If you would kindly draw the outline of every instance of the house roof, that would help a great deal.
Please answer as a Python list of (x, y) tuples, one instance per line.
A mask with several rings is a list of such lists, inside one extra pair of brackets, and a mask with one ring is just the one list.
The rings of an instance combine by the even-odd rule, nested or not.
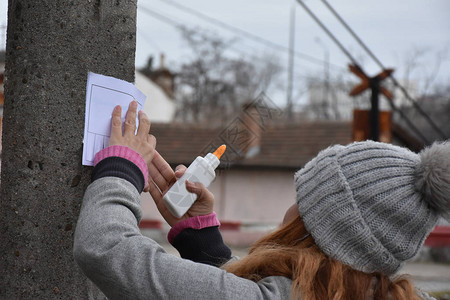
[[(278, 124), (268, 125), (255, 134), (254, 130), (248, 135), (240, 129), (230, 127), (214, 129), (182, 124), (164, 124), (158, 123), (152, 124), (151, 133), (157, 137), (157, 150), (171, 165), (183, 164), (188, 165), (199, 155), (203, 156), (207, 153), (212, 151), (223, 143), (227, 144), (227, 150), (221, 160), (223, 166), (227, 164), (235, 166), (260, 167), (295, 168), (301, 167), (315, 156), (321, 150), (333, 144), (348, 144), (351, 140), (352, 122), (306, 122), (299, 124)], [(259, 151), (252, 157), (245, 158), (246, 146), (249, 141), (259, 144)], [(246, 152), (252, 153), (252, 150)]]

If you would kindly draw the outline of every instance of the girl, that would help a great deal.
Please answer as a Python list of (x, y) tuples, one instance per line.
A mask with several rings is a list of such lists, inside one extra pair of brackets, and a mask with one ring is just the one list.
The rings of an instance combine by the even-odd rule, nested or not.
[[(136, 103), (132, 101), (127, 112), (123, 133), (120, 119), (121, 109), (117, 105), (112, 116), (110, 146), (97, 154), (91, 184), (86, 191), (75, 234), (74, 257), (85, 274), (111, 299), (425, 299), (429, 296), (417, 290), (407, 278), (393, 277), (405, 261), (413, 257), (418, 251), (440, 217), (450, 214), (450, 148), (448, 143), (435, 144), (418, 155), (402, 148), (387, 144), (371, 142), (354, 143), (346, 146), (334, 146), (324, 150), (293, 177), (297, 195), (296, 201), (286, 212), (281, 228), (263, 238), (252, 247), (248, 256), (238, 261), (232, 259), (229, 248), (224, 244), (218, 229), (219, 223), (213, 211), (214, 196), (200, 183), (186, 182), (186, 189), (198, 195), (198, 199), (182, 219), (174, 218), (163, 205), (162, 196), (185, 170), (185, 166), (179, 166), (174, 172), (155, 149), (156, 139), (149, 134), (150, 122), (143, 112), (139, 112), (139, 127), (135, 135)], [(168, 239), (179, 251), (182, 258), (168, 254), (154, 241), (141, 235), (138, 225), (142, 215), (139, 193), (149, 191), (162, 215), (172, 228)]]

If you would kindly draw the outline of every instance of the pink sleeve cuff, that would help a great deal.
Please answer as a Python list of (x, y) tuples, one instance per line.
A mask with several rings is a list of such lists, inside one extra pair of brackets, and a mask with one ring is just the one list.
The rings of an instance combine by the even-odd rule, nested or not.
[(141, 155), (132, 149), (128, 147), (120, 145), (114, 145), (103, 149), (96, 154), (94, 160), (94, 167), (102, 160), (108, 157), (120, 157), (128, 160), (138, 166), (144, 177), (145, 186), (148, 184), (148, 168), (144, 160)]
[(189, 218), (182, 221), (178, 223), (172, 227), (168, 234), (168, 241), (172, 244), (174, 239), (179, 233), (185, 229), (190, 228), (199, 230), (203, 228), (216, 226), (220, 226), (220, 223), (216, 216), (215, 212), (207, 215), (198, 216)]

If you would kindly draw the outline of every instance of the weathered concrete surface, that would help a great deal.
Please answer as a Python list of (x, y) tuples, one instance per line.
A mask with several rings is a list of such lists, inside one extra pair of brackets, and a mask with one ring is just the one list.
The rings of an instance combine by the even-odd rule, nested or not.
[(81, 167), (82, 143), (84, 122), (86, 78), (88, 70), (133, 82), (136, 32), (136, 0), (96, 0), (74, 1), (50, 0), (9, 0), (6, 60), (5, 104), (4, 106), (0, 212), (0, 299), (97, 299), (102, 297), (91, 285), (77, 267), (72, 258), (72, 239), (84, 191), (89, 182), (91, 168)]

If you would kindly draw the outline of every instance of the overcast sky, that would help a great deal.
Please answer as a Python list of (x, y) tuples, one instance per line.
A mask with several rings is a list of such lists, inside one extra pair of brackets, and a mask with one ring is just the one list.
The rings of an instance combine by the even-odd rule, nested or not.
[[(284, 67), (288, 64), (287, 52), (267, 44), (271, 43), (284, 47), (289, 45), (289, 23), (292, 7), (295, 6), (295, 51), (304, 57), (295, 57), (295, 73), (300, 75), (312, 72), (320, 72), (324, 67), (323, 62), (328, 54), (333, 71), (338, 74), (344, 71), (349, 61), (331, 40), (295, 0), (231, 0), (223, 1), (201, 0), (175, 0), (171, 1), (157, 0), (139, 0), (138, 8), (136, 67), (143, 67), (150, 55), (159, 57), (159, 53), (164, 52), (169, 66), (178, 64), (188, 52), (179, 32), (174, 25), (181, 24), (192, 29), (234, 40), (231, 50), (242, 56), (250, 56), (268, 53), (276, 56)], [(369, 1), (353, 0), (329, 0), (329, 2), (383, 63), (387, 67), (395, 67), (398, 78), (403, 75), (403, 67), (407, 56), (412, 54), (414, 50), (426, 50), (427, 54), (421, 61), (426, 68), (415, 75), (432, 73), (437, 52), (446, 53), (442, 61), (437, 79), (444, 83), (450, 79), (450, 0), (373, 0)], [(380, 69), (351, 37), (319, 0), (306, 0), (305, 2), (365, 68), (369, 76), (378, 73)], [(6, 25), (7, 0), (0, 0), (0, 25)], [(253, 35), (253, 40), (235, 31), (241, 30)], [(197, 16), (199, 14), (210, 16), (214, 21)], [(6, 42), (2, 32), (0, 43)], [(225, 28), (232, 25), (234, 31)], [(183, 8), (169, 3), (181, 4)], [(255, 42), (259, 38), (265, 42)], [(224, 25), (218, 26), (218, 21)]]
[[(188, 27), (214, 32), (221, 36), (238, 39), (234, 42), (233, 48), (251, 54), (258, 52), (271, 52), (277, 55), (283, 64), (288, 64), (284, 52), (253, 41), (245, 36), (227, 30), (193, 14), (198, 12), (276, 44), (287, 47), (289, 43), (289, 24), (291, 9), (296, 2), (291, 0), (248, 0), (244, 1), (230, 0), (225, 1), (195, 0), (174, 1), (148, 0), (138, 2), (138, 42), (136, 65), (141, 67), (145, 62), (148, 55), (164, 52), (169, 60), (178, 60), (185, 45), (180, 38), (178, 31), (175, 27), (149, 11), (155, 12)], [(412, 54), (415, 49), (428, 51), (427, 60), (432, 63), (438, 51), (449, 53), (450, 47), (450, 1), (446, 0), (423, 1), (419, 0), (383, 0), (371, 1), (349, 0), (330, 0), (329, 2), (342, 17), (353, 29), (382, 62), (387, 67), (400, 68), (407, 56)], [(346, 67), (349, 60), (305, 11), (301, 6), (295, 4), (295, 50), (306, 55), (306, 59), (296, 58), (296, 73), (306, 72), (311, 69), (324, 68), (319, 60), (324, 60), (327, 52), (333, 65)], [(319, 0), (305, 2), (352, 54), (367, 68), (367, 72), (375, 74), (380, 70)], [(445, 69), (450, 70), (450, 54), (442, 64), (440, 76), (449, 78), (450, 71), (444, 72)], [(187, 8), (183, 9), (167, 3), (179, 3)], [(319, 61), (308, 59), (314, 57)]]

